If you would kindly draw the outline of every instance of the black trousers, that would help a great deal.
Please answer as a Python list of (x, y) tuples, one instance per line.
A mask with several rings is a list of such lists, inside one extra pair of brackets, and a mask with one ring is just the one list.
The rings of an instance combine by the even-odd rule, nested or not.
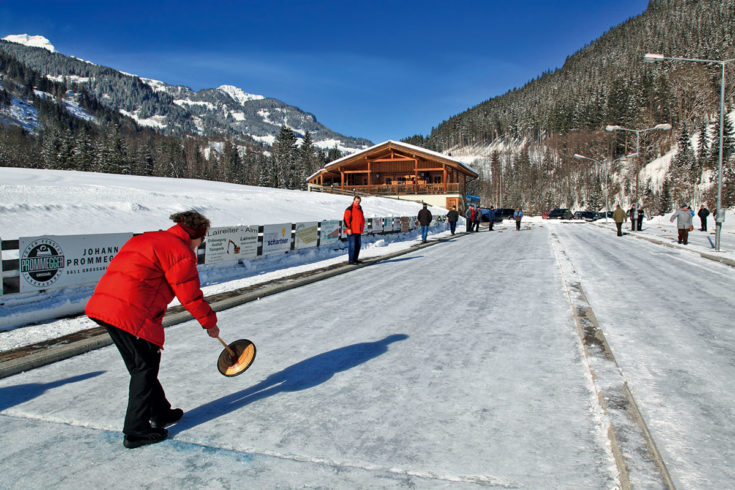
[(616, 222), (617, 234), (617, 236), (623, 236), (622, 231), (622, 222)]
[(122, 330), (107, 324), (103, 324), (120, 353), (130, 374), (130, 379), (127, 409), (123, 429), (123, 433), (127, 435), (139, 435), (148, 433), (152, 430), (150, 423), (151, 418), (162, 418), (171, 409), (171, 405), (166, 398), (164, 391), (158, 379), (159, 366), (161, 357), (159, 347), (145, 340), (136, 337)]
[(701, 231), (707, 231), (707, 223), (706, 218), (700, 218), (701, 226)]

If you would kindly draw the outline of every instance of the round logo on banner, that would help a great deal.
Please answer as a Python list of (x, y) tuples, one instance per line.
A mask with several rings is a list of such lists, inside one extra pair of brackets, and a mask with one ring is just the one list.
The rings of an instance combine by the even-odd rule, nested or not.
[(45, 238), (40, 238), (30, 243), (25, 249), (20, 259), (20, 272), (25, 280), (30, 284), (39, 288), (45, 288), (57, 281), (60, 276), (60, 272), (64, 267), (64, 263), (65, 259), (60, 245), (51, 239)]

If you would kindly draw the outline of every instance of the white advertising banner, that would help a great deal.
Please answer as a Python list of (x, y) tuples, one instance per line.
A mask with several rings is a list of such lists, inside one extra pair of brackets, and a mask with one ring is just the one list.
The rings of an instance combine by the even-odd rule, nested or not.
[(304, 222), (295, 224), (295, 236), (294, 249), (300, 249), (312, 247), (316, 247), (318, 236), (318, 222)]
[(341, 224), (340, 220), (326, 220), (321, 222), (320, 241), (320, 247), (335, 245), (339, 243)]
[(392, 230), (395, 231), (400, 231), (402, 230), (401, 223), (401, 218), (399, 217), (394, 217), (393, 220), (393, 225)]
[(262, 255), (265, 255), (282, 252), (286, 252), (290, 251), (291, 241), (291, 223), (286, 223), (284, 224), (279, 224), (265, 225), (264, 227)]
[(113, 234), (24, 237), (19, 237), (19, 258), (20, 292), (27, 292), (96, 283), (104, 273), (109, 263), (119, 250), (134, 235), (131, 233)]
[(206, 243), (205, 264), (211, 264), (232, 261), (237, 261), (241, 259), (251, 259), (257, 257), (258, 241), (258, 226), (234, 226), (232, 227), (223, 227), (211, 228), (208, 232), (206, 238)]
[(383, 233), (383, 228), (384, 222), (383, 218), (372, 218), (371, 221), (371, 233), (374, 234), (378, 234)]

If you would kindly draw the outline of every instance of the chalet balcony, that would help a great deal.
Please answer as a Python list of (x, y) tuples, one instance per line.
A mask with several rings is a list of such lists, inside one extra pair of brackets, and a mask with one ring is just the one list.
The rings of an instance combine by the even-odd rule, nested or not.
[(456, 194), (460, 193), (460, 183), (452, 183), (443, 184), (405, 183), (394, 183), (392, 184), (362, 185), (346, 185), (342, 187), (338, 184), (321, 186), (313, 184), (309, 184), (309, 190), (341, 194), (385, 195), (429, 195), (436, 194)]

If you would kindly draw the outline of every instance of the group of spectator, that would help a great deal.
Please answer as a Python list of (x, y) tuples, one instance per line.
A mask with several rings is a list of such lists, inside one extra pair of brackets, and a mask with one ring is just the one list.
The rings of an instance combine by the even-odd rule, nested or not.
[[(680, 208), (676, 210), (670, 218), (670, 222), (677, 221), (677, 229), (678, 235), (677, 240), (679, 244), (688, 245), (688, 233), (693, 230), (693, 219), (695, 215), (694, 211), (687, 203), (683, 203)], [(642, 206), (633, 205), (627, 214), (618, 203), (613, 215), (613, 219), (616, 225), (617, 231), (617, 236), (622, 236), (622, 224), (629, 218), (631, 222), (631, 231), (642, 231), (642, 225), (644, 217), (644, 211)], [(707, 231), (707, 218), (711, 212), (702, 204), (697, 214), (700, 219), (700, 231)]]

